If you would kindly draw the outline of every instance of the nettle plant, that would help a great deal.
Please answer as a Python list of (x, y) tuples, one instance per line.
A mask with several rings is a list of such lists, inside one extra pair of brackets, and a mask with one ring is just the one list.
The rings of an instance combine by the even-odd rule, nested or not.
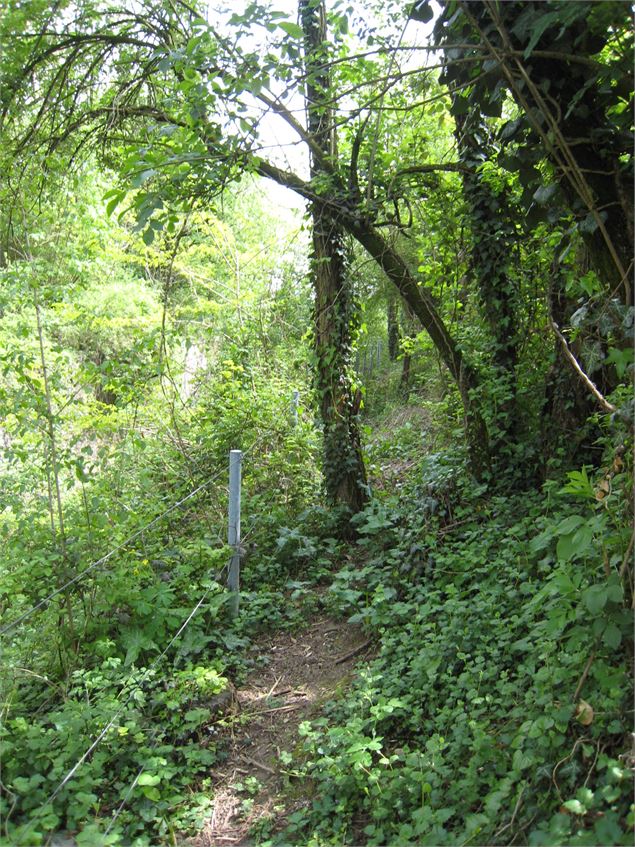
[(558, 605), (547, 618), (545, 625), (552, 634), (569, 632), (568, 638), (588, 638), (589, 624), (594, 649), (600, 646), (614, 651), (631, 637), (632, 618), (627, 605), (632, 593), (629, 577), (630, 555), (632, 551), (632, 528), (625, 510), (629, 485), (621, 449), (616, 455), (611, 466), (595, 480), (586, 468), (568, 473), (568, 482), (559, 492), (568, 499), (576, 499), (581, 507), (549, 521), (545, 529), (531, 541), (531, 552), (538, 554), (546, 553), (545, 561), (555, 560), (555, 565), (539, 595), (540, 600), (558, 597)]

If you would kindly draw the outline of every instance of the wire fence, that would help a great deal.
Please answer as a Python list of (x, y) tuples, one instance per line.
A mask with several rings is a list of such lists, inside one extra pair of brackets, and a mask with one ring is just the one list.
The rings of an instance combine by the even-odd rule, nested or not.
[(24, 621), (31, 617), (37, 611), (43, 608), (57, 596), (83, 580), (91, 573), (108, 562), (118, 553), (124, 549), (150, 529), (158, 524), (166, 517), (189, 501), (202, 491), (206, 489), (223, 474), (228, 471), (223, 469), (171, 506), (158, 516), (133, 533), (106, 554), (93, 562), (80, 572), (55, 589), (26, 611), (11, 622), (0, 628), (0, 637), (9, 633)]
[[(220, 581), (224, 572), (228, 568), (226, 563), (216, 574), (212, 582), (205, 590), (170, 640), (166, 646), (143, 672), (140, 679), (133, 679), (129, 677), (121, 688), (118, 701), (129, 686), (129, 690), (126, 697), (99, 732), (88, 747), (65, 774), (31, 819), (21, 834), (21, 840), (31, 831), (47, 808), (57, 797), (64, 788), (73, 778), (84, 763), (92, 754), (114, 726), (140, 687), (151, 678), (157, 667), (163, 660), (171, 648), (185, 631), (198, 612), (213, 589)], [(125, 806), (145, 769), (142, 767), (130, 786), (115, 814), (105, 834), (109, 833)], [(153, 733), (151, 750), (158, 741), (158, 729)]]
[[(131, 673), (122, 685), (116, 699), (119, 705), (89, 745), (56, 785), (22, 831), (20, 839), (24, 840), (50, 805), (70, 782), (114, 726), (140, 688), (150, 679), (161, 662), (187, 629), (211, 593), (219, 584), (229, 565), (228, 561), (215, 575), (168, 643), (139, 677)], [(223, 475), (228, 473), (228, 467), (223, 467), (209, 478), (126, 538), (107, 553), (94, 561), (80, 572), (54, 590), (12, 621), (0, 629), (0, 637), (11, 632), (37, 612), (47, 606), (54, 598), (94, 573), (145, 533), (207, 489)], [(142, 766), (128, 787), (108, 826), (105, 835), (109, 834), (125, 807), (146, 768)], [(279, 426), (266, 428), (254, 442), (242, 451), (244, 456), (253, 453), (273, 434), (283, 434), (284, 428)], [(148, 740), (152, 751), (160, 740), (160, 727), (155, 727)], [(288, 419), (292, 419), (290, 402), (283, 407)]]
[[(107, 553), (94, 561), (77, 574), (53, 590), (47, 595), (16, 618), (0, 628), (0, 637), (7, 635), (36, 612), (45, 607), (56, 597), (82, 581), (92, 573), (96, 571), (149, 530), (157, 525), (168, 516), (180, 508), (209, 487), (222, 476), (228, 473), (227, 467), (223, 467), (211, 477), (140, 528), (131, 534)], [(248, 455), (264, 442), (269, 435), (280, 430), (274, 427), (269, 427), (259, 438), (243, 451), (243, 455)], [(290, 411), (287, 405), (286, 412)]]

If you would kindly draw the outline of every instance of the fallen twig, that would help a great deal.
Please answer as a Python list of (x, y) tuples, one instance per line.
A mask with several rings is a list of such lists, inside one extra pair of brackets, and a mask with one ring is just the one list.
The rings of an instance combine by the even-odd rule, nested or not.
[(282, 675), (278, 677), (277, 677), (273, 685), (266, 696), (267, 697), (271, 696), (275, 690), (277, 686), (282, 679)]
[(552, 781), (562, 804), (563, 800), (556, 777), (557, 772), (560, 766), (572, 758), (578, 746), (588, 740), (585, 735), (576, 740), (570, 753), (557, 762), (552, 772)]
[(595, 757), (592, 764), (587, 774), (586, 778), (584, 782), (583, 787), (587, 787), (589, 781), (599, 757), (600, 753), (603, 752), (605, 745), (601, 745), (599, 740), (596, 747)]
[(335, 660), (334, 664), (340, 664), (364, 651), (371, 643), (370, 639), (365, 642), (353, 650), (343, 656), (340, 657)]
[(268, 709), (262, 710), (255, 712), (244, 713), (242, 717), (249, 717), (249, 718), (261, 715), (277, 712), (286, 711), (290, 711), (298, 709), (302, 707), (303, 703), (298, 703), (296, 704), (286, 704), (282, 706)]
[(518, 827), (516, 832), (509, 843), (510, 847), (513, 845), (517, 837), (525, 830), (529, 828), (534, 821), (538, 816), (539, 812), (536, 812), (527, 822), (523, 824)]
[(271, 698), (269, 697), (277, 698), (281, 697), (292, 692), (294, 690), (292, 688), (288, 688), (276, 691), (274, 695), (271, 691), (262, 694), (255, 698), (254, 698), (252, 702), (258, 702), (264, 700)]
[(247, 762), (268, 773), (272, 775), (276, 776), (278, 775), (276, 771), (264, 764), (252, 758), (247, 756), (241, 755), (240, 757), (243, 761)]

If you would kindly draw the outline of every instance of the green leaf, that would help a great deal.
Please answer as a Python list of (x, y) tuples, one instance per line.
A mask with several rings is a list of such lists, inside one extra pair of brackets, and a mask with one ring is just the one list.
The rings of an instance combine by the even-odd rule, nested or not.
[(155, 786), (161, 781), (161, 777), (158, 775), (145, 772), (141, 774), (138, 780), (138, 786)]
[(127, 651), (124, 662), (125, 666), (129, 666), (135, 662), (142, 651), (150, 648), (154, 646), (153, 640), (143, 630), (136, 628), (123, 631), (121, 640)]
[(156, 172), (154, 169), (144, 169), (138, 173), (131, 179), (131, 183), (132, 187), (137, 188), (139, 187), (154, 176)]
[(158, 801), (161, 796), (159, 790), (155, 787), (143, 787), (142, 790), (143, 793), (146, 798), (154, 802)]
[(573, 532), (587, 521), (585, 518), (579, 515), (572, 515), (566, 518), (557, 525), (556, 530), (558, 534), (569, 534)]
[(566, 809), (574, 814), (579, 815), (584, 815), (587, 810), (585, 806), (577, 799), (572, 799), (567, 801), (563, 804)]
[(607, 582), (606, 591), (608, 599), (619, 604), (623, 602), (623, 589), (618, 575), (613, 573)]
[(529, 550), (534, 553), (540, 552), (549, 548), (554, 534), (550, 531), (544, 531), (530, 540), (529, 545)]
[(61, 821), (58, 815), (55, 812), (51, 811), (39, 817), (39, 822), (44, 829), (48, 830), (54, 830), (59, 827)]
[(142, 235), (143, 240), (146, 245), (151, 245), (154, 240), (155, 235), (154, 231), (151, 227), (147, 227), (144, 231)]
[(539, 40), (549, 26), (560, 22), (560, 14), (558, 10), (542, 15), (542, 19), (532, 21), (531, 33), (531, 37), (524, 53), (524, 58), (528, 59)]
[(569, 575), (564, 572), (560, 572), (553, 575), (552, 583), (557, 587), (561, 594), (565, 595), (573, 594), (576, 590), (576, 586)]
[(622, 635), (620, 629), (613, 623), (609, 621), (604, 631), (602, 637), (604, 643), (610, 648), (615, 649), (619, 646), (622, 640)]
[(278, 23), (278, 27), (282, 29), (286, 34), (292, 38), (297, 39), (301, 39), (303, 36), (303, 31), (301, 27), (297, 24), (287, 21), (283, 21)]
[(607, 589), (605, 585), (594, 585), (583, 592), (582, 597), (585, 604), (592, 615), (596, 615), (605, 607), (608, 597)]
[(556, 553), (559, 560), (564, 561), (568, 561), (577, 556), (580, 556), (586, 553), (592, 545), (593, 539), (593, 529), (588, 525), (583, 525), (576, 532), (566, 535), (561, 536), (557, 544)]
[(619, 378), (623, 378), (629, 365), (633, 364), (634, 358), (634, 351), (632, 347), (621, 349), (610, 347), (605, 362), (614, 364)]
[(481, 101), (480, 105), (481, 113), (489, 117), (500, 117), (502, 112), (502, 102), (498, 96)]
[(541, 206), (547, 205), (557, 192), (558, 188), (559, 187), (555, 184), (554, 184), (540, 186), (533, 195), (533, 199)]
[[(560, 493), (567, 493), (585, 499), (595, 500), (595, 491), (587, 472), (586, 467), (583, 466), (581, 471), (572, 471), (567, 473), (568, 480), (567, 484), (560, 489)], [(567, 532), (571, 530), (562, 529), (561, 532)], [(560, 526), (564, 526), (565, 522), (564, 520)]]
[[(512, 140), (523, 126), (524, 122), (524, 117), (522, 117), (506, 122), (500, 131), (499, 137), (501, 141), (508, 141)], [(507, 157), (507, 160), (514, 171), (521, 164), (517, 157)], [(502, 163), (501, 161), (502, 166), (507, 167)]]
[(530, 767), (535, 764), (535, 760), (531, 755), (526, 753), (519, 749), (515, 751), (512, 762), (513, 769), (520, 771)]
[(106, 206), (106, 213), (109, 217), (115, 209), (119, 204), (126, 194), (123, 192), (116, 192), (109, 201)]
[(470, 106), (468, 99), (464, 97), (459, 96), (455, 96), (452, 98), (452, 102), (450, 110), (453, 115), (458, 116), (464, 115), (468, 113)]
[(105, 835), (102, 828), (93, 823), (89, 823), (78, 833), (74, 837), (77, 847), (94, 847), (99, 844), (99, 847), (108, 847), (117, 843), (120, 839), (120, 833), (116, 832)]
[(597, 229), (599, 225), (598, 220), (598, 214), (590, 211), (585, 218), (579, 223), (578, 228), (581, 233), (588, 235), (593, 234)]

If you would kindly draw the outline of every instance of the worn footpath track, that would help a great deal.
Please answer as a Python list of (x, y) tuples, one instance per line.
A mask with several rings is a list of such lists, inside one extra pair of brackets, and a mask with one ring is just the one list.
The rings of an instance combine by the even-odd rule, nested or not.
[(347, 623), (322, 616), (315, 618), (306, 630), (300, 633), (280, 633), (260, 639), (257, 650), (265, 662), (264, 667), (252, 673), (243, 686), (235, 692), (223, 732), (229, 742), (229, 756), (212, 774), (214, 795), (212, 814), (203, 830), (196, 838), (188, 840), (188, 847), (247, 847), (255, 843), (249, 832), (259, 826), (282, 827), (289, 813), (310, 802), (308, 786), (294, 785), (292, 792), (282, 790), (288, 782), (288, 766), (284, 752), (292, 753), (299, 743), (298, 729), (301, 722), (319, 714), (321, 705), (335, 693), (338, 687), (350, 683), (355, 663), (371, 649), (360, 629)]

